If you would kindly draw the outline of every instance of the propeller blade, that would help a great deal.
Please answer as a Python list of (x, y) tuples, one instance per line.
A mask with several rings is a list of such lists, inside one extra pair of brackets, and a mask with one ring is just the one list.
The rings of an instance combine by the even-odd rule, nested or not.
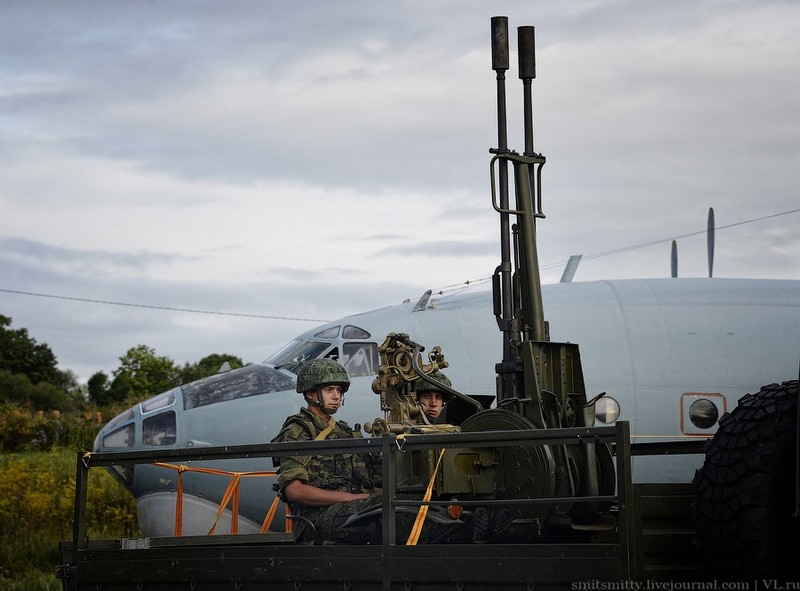
[(713, 208), (709, 208), (708, 216), (707, 235), (708, 266), (708, 275), (710, 279), (713, 275), (714, 252), (715, 230), (714, 211)]
[(671, 249), (671, 277), (675, 279), (678, 275), (678, 264), (677, 243), (673, 239)]

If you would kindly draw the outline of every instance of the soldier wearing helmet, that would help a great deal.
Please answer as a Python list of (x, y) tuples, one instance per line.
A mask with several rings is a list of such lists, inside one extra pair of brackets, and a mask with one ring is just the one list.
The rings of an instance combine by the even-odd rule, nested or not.
[(350, 382), (347, 372), (336, 360), (326, 358), (313, 360), (303, 365), (298, 374), (296, 391), (304, 395), (311, 411), (323, 418), (327, 415), (333, 415), (344, 402), (344, 395), (349, 388)]
[[(373, 478), (374, 470), (372, 455), (366, 454), (344, 453), (335, 455), (289, 456), (281, 458), (278, 485), (284, 497), (293, 507), (294, 513), (309, 521), (296, 521), (295, 538), (300, 541), (310, 542), (318, 539), (356, 543), (368, 541), (359, 538), (364, 532), (348, 532), (340, 527), (349, 516), (371, 504), (370, 496), (379, 491)], [(274, 438), (272, 442), (290, 442), (307, 440), (350, 439), (356, 435), (344, 421), (336, 421), (332, 416), (341, 406), (350, 381), (345, 369), (334, 359), (314, 359), (301, 366), (298, 373), (297, 392), (302, 394), (307, 405), (298, 413), (287, 418), (279, 434)]]
[[(440, 386), (429, 383), (421, 378), (417, 378), (412, 384), (412, 389), (416, 394), (417, 402), (421, 407), (427, 419), (430, 423), (436, 422), (444, 406), (451, 396), (449, 392)], [(436, 381), (441, 383), (450, 388), (452, 387), (451, 382), (444, 373), (436, 371), (428, 376)]]

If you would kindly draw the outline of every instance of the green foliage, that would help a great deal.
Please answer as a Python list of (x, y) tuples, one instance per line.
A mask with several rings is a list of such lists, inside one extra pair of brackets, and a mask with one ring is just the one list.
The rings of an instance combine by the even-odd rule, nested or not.
[(245, 366), (241, 358), (227, 354), (218, 354), (214, 353), (205, 357), (195, 364), (185, 364), (181, 371), (181, 383), (186, 384), (218, 373), (223, 364), (227, 362), (232, 370), (238, 368)]
[(140, 401), (180, 385), (180, 371), (172, 360), (164, 356), (157, 356), (155, 350), (145, 345), (139, 345), (128, 350), (124, 356), (120, 358), (121, 366), (113, 371), (114, 378), (109, 389), (109, 397), (111, 401), (121, 402), (126, 400), (131, 401)]
[[(120, 367), (114, 371), (112, 380), (101, 371), (94, 374), (84, 389), (73, 372), (58, 370), (55, 357), (47, 345), (36, 343), (24, 329), (9, 330), (11, 319), (0, 314), (0, 530), (3, 542), (0, 546), (0, 589), (11, 591), (26, 591), (30, 589), (59, 590), (61, 585), (54, 575), (55, 566), (61, 562), (58, 553), (59, 542), (72, 537), (75, 466), (78, 450), (92, 450), (96, 434), (106, 421), (135, 403), (185, 383), (213, 375), (226, 360), (233, 369), (244, 365), (240, 358), (224, 354), (211, 354), (195, 364), (178, 368), (170, 358), (156, 355), (154, 350), (144, 345), (131, 348), (120, 360)], [(87, 511), (88, 534), (90, 538), (140, 537), (136, 520), (135, 500), (107, 471), (96, 469), (90, 471)], [(90, 403), (83, 397), (86, 390)]]
[(0, 314), (0, 402), (13, 401), (32, 405), (35, 409), (68, 411), (79, 409), (83, 403), (82, 390), (75, 375), (69, 371), (62, 371), (57, 368), (55, 356), (49, 346), (37, 343), (24, 328), (13, 330), (7, 328), (11, 322), (10, 318)]
[(35, 571), (30, 574), (20, 579), (2, 579), (2, 589), (5, 591), (62, 591), (62, 583), (51, 573), (47, 573)]
[(103, 406), (112, 402), (109, 396), (109, 390), (110, 384), (108, 376), (103, 371), (98, 371), (90, 377), (87, 383), (87, 391), (89, 400), (96, 404)]
[[(55, 567), (60, 561), (58, 554), (58, 542), (72, 538), (72, 528), (75, 468), (78, 454), (65, 450), (45, 452), (0, 455), (0, 529), (3, 533), (4, 542), (0, 547), (0, 575), (3, 589), (60, 589), (54, 575)], [(131, 495), (104, 470), (90, 470), (87, 523), (89, 538), (132, 537), (140, 535), (136, 523), (135, 502)]]
[(98, 411), (85, 411), (83, 414), (35, 411), (15, 403), (0, 403), (0, 452), (39, 451), (62, 447), (78, 450), (91, 450), (96, 435), (102, 425), (103, 415)]
[(29, 336), (25, 328), (12, 330), (7, 328), (11, 323), (12, 319), (0, 314), (0, 369), (27, 376), (31, 383), (36, 384), (43, 382), (59, 387), (63, 386), (63, 377), (57, 368), (56, 358), (49, 346), (45, 344), (39, 344)]
[(62, 389), (48, 382), (41, 382), (33, 384), (25, 374), (15, 373), (0, 368), (0, 401), (9, 401), (28, 405), (41, 410), (52, 410), (73, 411), (78, 409), (82, 404), (82, 400), (68, 394)]

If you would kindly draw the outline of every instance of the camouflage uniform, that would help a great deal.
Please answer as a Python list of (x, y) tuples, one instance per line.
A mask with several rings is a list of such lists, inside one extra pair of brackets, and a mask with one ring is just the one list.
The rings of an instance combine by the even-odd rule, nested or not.
[[(373, 493), (377, 485), (375, 477), (375, 459), (369, 454), (344, 453), (335, 455), (289, 456), (281, 458), (278, 483), (281, 490), (292, 481), (296, 480), (323, 489), (359, 493)], [(297, 505), (293, 507), (295, 514), (309, 519), (316, 528), (318, 537), (327, 541), (350, 543), (367, 543), (375, 540), (375, 531), (367, 531), (362, 527), (345, 530), (340, 527), (348, 517), (367, 507), (381, 502), (381, 494), (373, 494), (368, 498), (338, 503), (325, 507), (312, 507)], [(328, 421), (303, 407), (298, 414), (288, 417), (278, 435), (274, 438), (272, 442), (289, 442), (313, 440), (327, 427)], [(327, 435), (326, 439), (351, 439), (355, 434), (344, 421), (336, 421), (336, 427)], [(313, 534), (302, 520), (296, 520), (295, 525), (295, 540), (309, 542), (314, 540)]]

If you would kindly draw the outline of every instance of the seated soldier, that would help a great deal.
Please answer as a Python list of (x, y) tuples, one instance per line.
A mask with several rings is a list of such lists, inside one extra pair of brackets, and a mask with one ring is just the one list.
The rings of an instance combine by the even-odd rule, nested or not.
[[(435, 423), (439, 417), (445, 405), (450, 398), (451, 394), (442, 388), (426, 381), (421, 378), (417, 378), (413, 383), (412, 388), (416, 393), (417, 402), (418, 402), (430, 423)], [(431, 374), (430, 377), (437, 381), (441, 382), (448, 387), (452, 387), (452, 384), (445, 374), (437, 371)]]
[[(294, 534), (297, 541), (312, 542), (316, 539), (349, 543), (368, 543), (375, 535), (361, 528), (341, 529), (348, 517), (371, 505), (382, 502), (373, 477), (372, 457), (368, 454), (343, 453), (335, 455), (289, 456), (281, 458), (278, 485), (296, 514), (309, 520), (314, 527), (300, 519), (295, 522)], [(346, 370), (334, 359), (316, 359), (304, 364), (298, 373), (296, 392), (303, 394), (307, 407), (287, 418), (279, 434), (274, 438), (272, 442), (287, 442), (330, 439), (349, 439), (354, 437), (353, 432), (345, 422), (335, 420), (332, 416), (340, 407), (350, 383)]]

